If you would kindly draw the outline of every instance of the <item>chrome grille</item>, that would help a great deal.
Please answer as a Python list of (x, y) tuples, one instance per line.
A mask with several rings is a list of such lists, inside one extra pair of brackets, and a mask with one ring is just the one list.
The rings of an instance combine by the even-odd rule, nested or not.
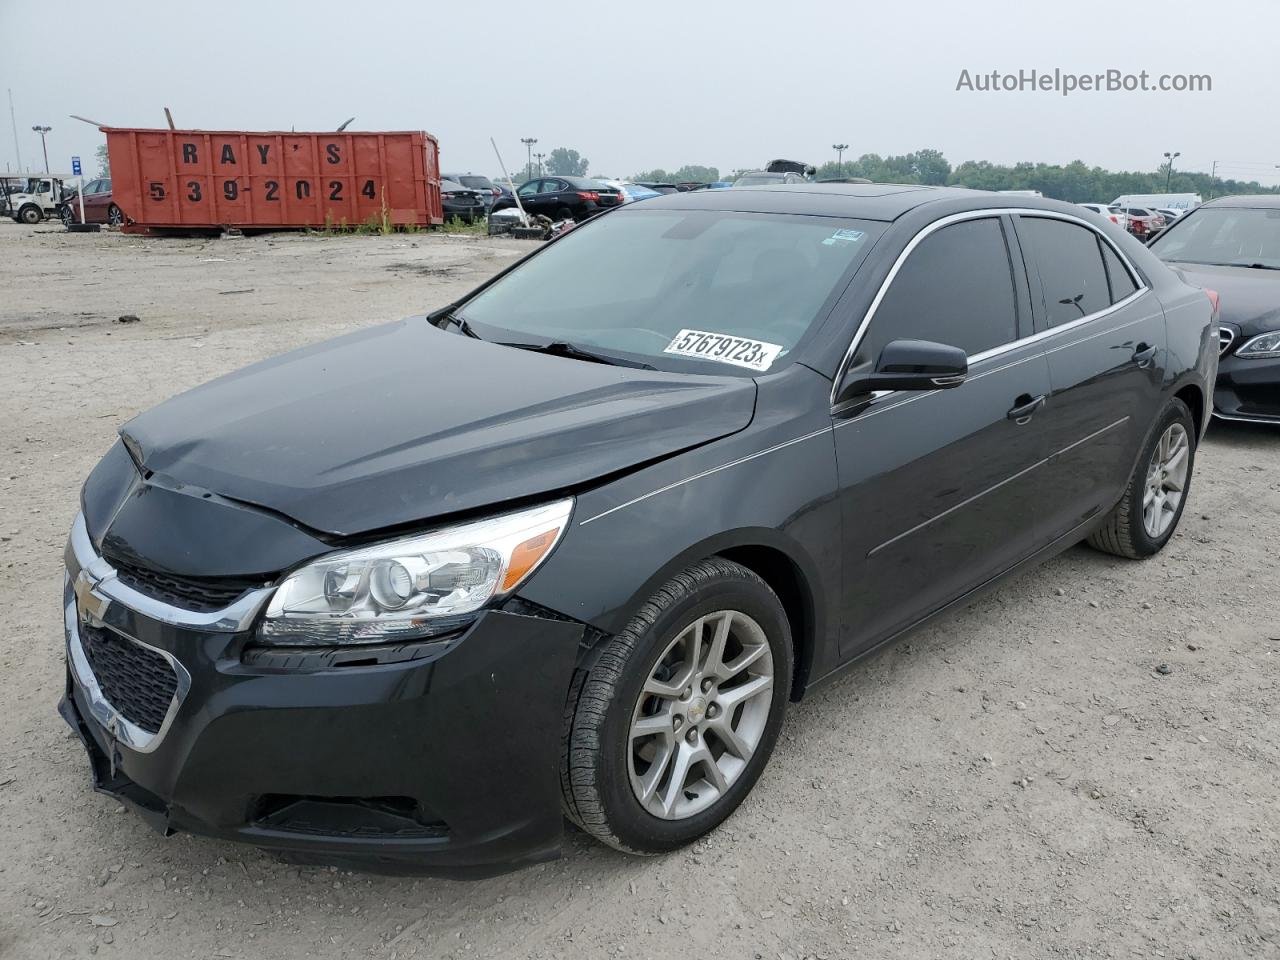
[(1220, 355), (1224, 354), (1229, 350), (1237, 336), (1236, 332), (1232, 328), (1223, 326), (1218, 328), (1219, 349)]

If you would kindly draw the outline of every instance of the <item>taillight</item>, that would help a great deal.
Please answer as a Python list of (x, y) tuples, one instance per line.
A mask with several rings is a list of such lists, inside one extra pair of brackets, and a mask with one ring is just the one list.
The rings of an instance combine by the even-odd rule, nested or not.
[(578, 196), (585, 201), (597, 202), (601, 199), (599, 193), (595, 191), (579, 191)]
[(1215, 321), (1219, 315), (1220, 296), (1218, 292), (1212, 289), (1204, 288), (1204, 291), (1207, 295), (1211, 303), (1212, 309), (1212, 316)]

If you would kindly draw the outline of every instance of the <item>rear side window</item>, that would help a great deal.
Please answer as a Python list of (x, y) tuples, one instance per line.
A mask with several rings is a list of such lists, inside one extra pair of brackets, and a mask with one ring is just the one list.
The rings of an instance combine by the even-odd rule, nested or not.
[(1132, 295), (1138, 288), (1132, 276), (1109, 244), (1099, 238), (1098, 242), (1102, 252), (1110, 287), (1110, 298), (1112, 303), (1116, 303)]
[(1011, 261), (1002, 225), (997, 218), (984, 218), (952, 224), (929, 235), (912, 251), (888, 289), (858, 350), (854, 365), (873, 364), (886, 344), (897, 339), (927, 340), (962, 348), (971, 356), (1017, 339), (1017, 313)]
[(1019, 233), (1029, 244), (1039, 271), (1048, 326), (1052, 328), (1106, 309), (1112, 302), (1107, 276), (1096, 234), (1088, 228), (1066, 221), (1037, 217), (1022, 217), (1019, 224)]

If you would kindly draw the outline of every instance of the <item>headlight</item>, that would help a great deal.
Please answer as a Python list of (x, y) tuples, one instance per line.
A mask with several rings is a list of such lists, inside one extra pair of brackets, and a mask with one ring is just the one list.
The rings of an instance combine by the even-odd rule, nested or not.
[(487, 601), (511, 593), (550, 553), (567, 525), (574, 502), (570, 499), (545, 506), (323, 557), (289, 575), (275, 590), (258, 632), (264, 642), (280, 645), (321, 645), (398, 642), (438, 634), (464, 625)]
[(1280, 357), (1280, 330), (1261, 334), (1252, 338), (1236, 351), (1237, 356), (1256, 359)]

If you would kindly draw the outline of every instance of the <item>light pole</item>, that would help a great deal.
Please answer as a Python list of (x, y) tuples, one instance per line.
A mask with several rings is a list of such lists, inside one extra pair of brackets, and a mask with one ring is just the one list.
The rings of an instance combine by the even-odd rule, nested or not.
[(842, 164), (842, 153), (850, 146), (846, 143), (832, 144), (832, 147), (837, 153), (837, 163), (838, 165)]
[(536, 138), (521, 138), (521, 142), (526, 145), (527, 151), (527, 163), (528, 179), (533, 179), (532, 147), (538, 142)]
[(46, 134), (52, 131), (52, 126), (33, 125), (32, 130), (41, 136), (46, 175), (50, 173), (47, 153)]
[(1180, 156), (1180, 152), (1164, 152), (1163, 156), (1166, 158), (1166, 193), (1169, 191), (1174, 160)]
[(535, 153), (533, 156), (537, 163), (538, 176), (544, 175), (543, 164), (546, 154), (544, 153)]

